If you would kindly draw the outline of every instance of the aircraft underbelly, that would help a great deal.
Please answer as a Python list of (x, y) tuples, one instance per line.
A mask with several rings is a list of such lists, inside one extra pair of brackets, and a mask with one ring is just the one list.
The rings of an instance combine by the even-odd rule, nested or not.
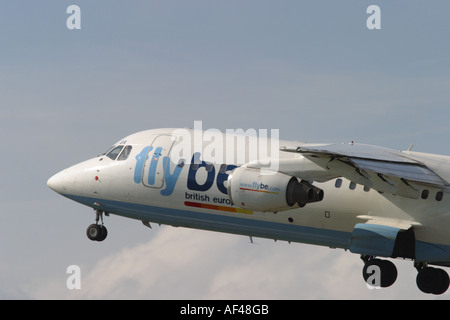
[(351, 233), (343, 231), (313, 227), (305, 225), (295, 225), (255, 219), (243, 216), (245, 215), (233, 216), (210, 213), (206, 210), (193, 210), (168, 208), (143, 204), (131, 203), (102, 199), (94, 199), (89, 197), (66, 195), (66, 197), (89, 206), (96, 207), (92, 204), (100, 205), (102, 210), (115, 214), (139, 220), (175, 226), (238, 234), (280, 240), (313, 244), (331, 247), (342, 248), (348, 248)]
[[(349, 249), (351, 245), (352, 231), (335, 230), (330, 227), (326, 228), (305, 224), (301, 225), (295, 224), (289, 224), (273, 221), (255, 219), (241, 215), (235, 216), (212, 213), (207, 210), (193, 210), (170, 208), (134, 203), (69, 195), (65, 196), (71, 199), (92, 207), (100, 205), (104, 211), (130, 218), (144, 221), (175, 226), (207, 230), (286, 241), (311, 244), (336, 248)], [(450, 245), (432, 243), (418, 239), (416, 243), (416, 257), (417, 261), (442, 262), (450, 261)]]

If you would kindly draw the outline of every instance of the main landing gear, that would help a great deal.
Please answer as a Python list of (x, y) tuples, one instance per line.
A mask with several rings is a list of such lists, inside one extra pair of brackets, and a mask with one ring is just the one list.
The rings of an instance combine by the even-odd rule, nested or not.
[[(371, 286), (380, 288), (385, 288), (393, 285), (397, 277), (397, 270), (395, 266), (391, 261), (379, 259), (372, 256), (361, 255), (361, 258), (365, 264), (363, 268), (363, 277), (366, 283)], [(450, 283), (450, 279), (446, 271), (437, 268), (429, 267), (425, 262), (415, 262), (414, 265), (418, 272), (416, 279), (416, 284), (421, 291), (425, 293), (439, 295), (445, 293), (449, 287)]]
[[(103, 224), (103, 214), (104, 212), (98, 209), (95, 209), (96, 217), (96, 223), (89, 226), (86, 231), (87, 236), (90, 240), (95, 241), (102, 241), (106, 239), (107, 235), (107, 230), (105, 226)], [(99, 225), (99, 220), (101, 220), (101, 225)], [(107, 213), (104, 214), (107, 215)]]
[(432, 294), (439, 295), (444, 293), (448, 289), (450, 282), (447, 272), (441, 269), (431, 267), (427, 266), (427, 263), (417, 263), (416, 261), (415, 266), (418, 272), (416, 280), (416, 283), (418, 287), (422, 292)]
[(377, 259), (371, 256), (362, 255), (361, 258), (365, 264), (363, 268), (363, 277), (367, 284), (372, 286), (377, 287), (385, 288), (391, 286), (396, 280), (398, 275), (397, 270), (395, 266), (391, 261), (385, 260)]

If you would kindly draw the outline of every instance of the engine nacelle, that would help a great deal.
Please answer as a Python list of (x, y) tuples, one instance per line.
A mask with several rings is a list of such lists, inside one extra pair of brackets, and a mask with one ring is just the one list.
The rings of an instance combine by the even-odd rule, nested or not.
[(249, 168), (244, 166), (235, 169), (228, 178), (227, 185), (227, 191), (231, 201), (237, 206), (243, 208), (254, 211), (266, 211), (275, 212), (292, 209), (297, 205), (302, 207), (308, 203), (319, 201), (323, 199), (324, 194), (322, 190), (304, 181), (299, 182), (297, 178), (283, 173), (274, 173), (273, 175), (261, 174), (260, 169)]

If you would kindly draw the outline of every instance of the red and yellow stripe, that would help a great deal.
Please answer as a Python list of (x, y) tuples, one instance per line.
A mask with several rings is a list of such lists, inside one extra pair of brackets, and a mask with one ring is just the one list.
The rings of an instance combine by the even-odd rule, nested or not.
[(184, 202), (185, 206), (197, 208), (207, 209), (214, 210), (223, 211), (235, 213), (252, 214), (253, 214), (253, 211), (248, 210), (240, 208), (222, 206), (209, 204), (196, 202), (186, 201)]

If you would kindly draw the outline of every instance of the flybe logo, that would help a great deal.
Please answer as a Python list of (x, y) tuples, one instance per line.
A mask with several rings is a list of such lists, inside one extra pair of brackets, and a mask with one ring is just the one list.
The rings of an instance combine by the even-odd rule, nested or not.
[(240, 188), (246, 190), (256, 191), (263, 192), (272, 193), (276, 193), (278, 194), (281, 190), (281, 188), (277, 187), (275, 187), (265, 184), (259, 182), (253, 181), (253, 183), (240, 183)]
[[(170, 196), (174, 190), (181, 173), (185, 166), (182, 160), (175, 166), (169, 156), (162, 156), (163, 147), (159, 147), (147, 146), (136, 156), (136, 165), (134, 175), (134, 182), (138, 184), (142, 183), (147, 186), (157, 188), (164, 186), (166, 187), (159, 192), (164, 196)], [(226, 195), (227, 190), (223, 183), (229, 178), (226, 172), (237, 167), (236, 165), (230, 165), (222, 164), (217, 172), (215, 166), (210, 163), (200, 160), (200, 152), (193, 153), (189, 168), (187, 182), (187, 189), (194, 191), (208, 191), (215, 185), (220, 192)], [(201, 183), (197, 179), (197, 171), (203, 167), (206, 169), (207, 176), (206, 180), (202, 179)]]

